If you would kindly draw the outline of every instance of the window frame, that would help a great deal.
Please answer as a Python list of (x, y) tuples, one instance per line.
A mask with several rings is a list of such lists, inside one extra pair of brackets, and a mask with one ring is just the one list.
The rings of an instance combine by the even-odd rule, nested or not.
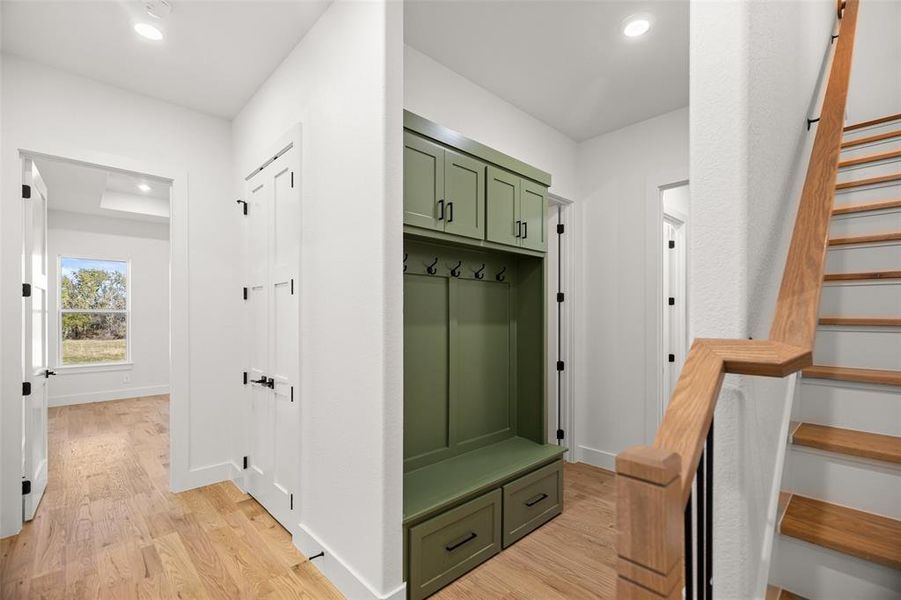
[[(124, 369), (130, 368), (132, 364), (132, 268), (131, 258), (113, 258), (106, 256), (83, 254), (59, 254), (56, 258), (56, 297), (57, 341), (55, 351), (56, 369), (69, 370), (98, 371)], [(63, 259), (124, 263), (126, 279), (126, 309), (63, 309), (62, 304), (62, 263)], [(126, 314), (125, 356), (124, 360), (118, 361), (72, 364), (63, 364), (63, 315), (68, 313), (95, 314)]]

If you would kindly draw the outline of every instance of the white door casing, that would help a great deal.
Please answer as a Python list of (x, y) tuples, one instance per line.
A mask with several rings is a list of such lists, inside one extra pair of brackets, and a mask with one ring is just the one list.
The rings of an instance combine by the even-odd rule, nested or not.
[(245, 181), (245, 197), (247, 204), (247, 285), (246, 300), (248, 315), (248, 442), (246, 488), (289, 532), (298, 519), (290, 517), (300, 509), (296, 504), (300, 457), (299, 339), (300, 197), (298, 151), (291, 145)]
[(23, 382), (30, 386), (30, 394), (22, 396), (22, 478), (30, 487), (30, 493), (23, 495), (23, 520), (27, 521), (33, 519), (47, 484), (48, 464), (48, 399), (47, 383), (49, 376), (48, 368), (47, 293), (47, 189), (36, 166), (30, 158), (23, 158), (23, 195), (24, 209), (23, 282), (30, 287), (30, 295), (23, 297)]
[(686, 223), (678, 216), (665, 213), (662, 226), (663, 244), (663, 293), (662, 305), (663, 349), (666, 356), (663, 362), (663, 392), (657, 417), (660, 423), (671, 398), (686, 358), (688, 348), (687, 331), (687, 302)]

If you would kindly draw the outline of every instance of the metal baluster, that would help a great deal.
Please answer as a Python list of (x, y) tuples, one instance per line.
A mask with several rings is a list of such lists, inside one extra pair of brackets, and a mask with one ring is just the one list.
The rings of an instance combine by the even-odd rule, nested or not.
[(698, 600), (708, 600), (706, 594), (707, 590), (706, 581), (705, 539), (706, 513), (705, 501), (707, 497), (707, 491), (705, 485), (705, 461), (703, 455), (699, 462), (696, 474), (697, 489), (696, 498), (696, 504), (697, 508), (696, 517), (697, 538), (696, 542), (697, 582), (697, 596)]
[(706, 578), (705, 582), (706, 592), (706, 599), (712, 600), (713, 596), (712, 591), (713, 569), (713, 494), (714, 482), (713, 478), (714, 438), (713, 422), (711, 420), (711, 424), (708, 434), (706, 443), (705, 456), (707, 477), (706, 488), (706, 511), (705, 516), (706, 540), (705, 549), (706, 553), (704, 558), (706, 565)]
[(692, 555), (693, 551), (692, 536), (692, 496), (690, 495), (685, 509), (684, 518), (684, 558), (685, 588), (685, 600), (692, 600), (693, 596), (693, 566)]

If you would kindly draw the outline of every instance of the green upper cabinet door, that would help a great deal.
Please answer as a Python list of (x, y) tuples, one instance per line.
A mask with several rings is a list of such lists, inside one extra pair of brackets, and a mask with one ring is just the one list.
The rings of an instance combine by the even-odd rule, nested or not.
[(445, 205), (444, 207), (445, 148), (406, 131), (404, 131), (404, 224), (442, 231), (444, 230)]
[(546, 251), (546, 232), (545, 217), (547, 213), (546, 188), (529, 180), (523, 179), (521, 183), (520, 212), (519, 218), (522, 222), (522, 233), (520, 239), (521, 246), (532, 250)]
[(521, 222), (519, 218), (520, 188), (521, 180), (518, 176), (489, 165), (488, 169), (487, 196), (486, 202), (487, 210), (486, 226), (487, 230), (487, 240), (498, 243), (516, 246), (520, 245), (519, 241), (521, 233)]
[(485, 184), (486, 164), (448, 149), (445, 149), (445, 217), (444, 232), (464, 236), (481, 240), (485, 238)]

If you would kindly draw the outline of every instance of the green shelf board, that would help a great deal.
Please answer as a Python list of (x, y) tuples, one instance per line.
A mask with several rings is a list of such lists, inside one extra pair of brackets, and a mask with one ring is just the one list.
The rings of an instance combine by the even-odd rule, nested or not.
[(447, 508), (519, 477), (543, 465), (560, 458), (567, 451), (563, 447), (541, 444), (519, 437), (512, 437), (503, 441), (471, 451), (437, 463), (404, 474), (404, 525), (412, 524)]

